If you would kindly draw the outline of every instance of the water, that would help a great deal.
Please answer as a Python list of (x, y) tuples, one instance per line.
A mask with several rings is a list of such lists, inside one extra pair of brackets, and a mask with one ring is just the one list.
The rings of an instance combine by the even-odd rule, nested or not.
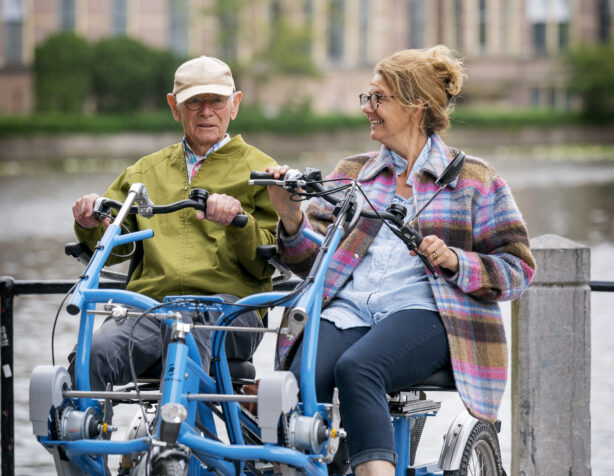
[[(94, 191), (102, 193), (118, 172), (94, 162), (86, 162), (89, 173), (72, 161), (63, 165), (75, 173), (47, 169), (42, 173), (26, 173), (22, 169), (14, 176), (0, 176), (0, 275), (10, 275), (18, 279), (74, 279), (81, 273), (81, 266), (63, 254), (63, 243), (73, 240), (71, 207), (76, 197)], [(493, 162), (509, 183), (528, 224), (531, 236), (554, 233), (591, 246), (592, 279), (614, 281), (614, 184), (614, 161), (577, 161), (532, 160), (502, 154)], [(55, 475), (50, 455), (34, 440), (28, 418), (27, 395), (30, 375), (35, 365), (51, 363), (51, 329), (62, 296), (20, 296), (15, 301), (15, 373), (16, 475)], [(614, 391), (614, 342), (610, 337), (614, 332), (614, 322), (609, 311), (614, 305), (614, 293), (592, 293), (592, 363), (591, 396), (592, 430), (592, 466), (594, 475), (612, 474), (614, 467), (610, 452), (614, 445), (614, 424), (612, 398)], [(437, 459), (442, 436), (453, 417), (463, 408), (457, 396), (445, 394), (440, 415), (428, 421), (421, 449), (418, 454), (418, 463)], [(74, 344), (77, 326), (76, 318), (61, 311), (57, 325), (55, 343), (56, 364), (66, 365), (66, 356)], [(510, 467), (510, 396), (508, 391), (500, 414), (503, 424), (501, 442), (505, 467)], [(266, 336), (256, 357), (256, 365), (260, 374), (272, 367), (273, 336)], [(303, 156), (297, 163), (320, 166), (325, 172), (330, 170), (332, 153), (325, 157)], [(125, 423), (131, 411), (118, 411), (118, 420)], [(504, 304), (503, 309), (506, 322), (509, 328), (509, 305)]]

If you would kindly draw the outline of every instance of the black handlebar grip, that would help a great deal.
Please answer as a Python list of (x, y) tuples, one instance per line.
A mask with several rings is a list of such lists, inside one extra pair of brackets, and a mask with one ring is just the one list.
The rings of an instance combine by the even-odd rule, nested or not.
[(267, 172), (253, 171), (251, 171), (250, 175), (250, 179), (266, 179), (270, 180), (275, 178), (272, 175)]
[(248, 215), (242, 214), (237, 214), (232, 221), (231, 224), (237, 227), (241, 228), (245, 227), (248, 221)]
[(422, 242), (424, 238), (423, 237), (419, 232), (414, 229), (412, 232), (415, 238), (416, 246), (417, 247), (419, 247)]

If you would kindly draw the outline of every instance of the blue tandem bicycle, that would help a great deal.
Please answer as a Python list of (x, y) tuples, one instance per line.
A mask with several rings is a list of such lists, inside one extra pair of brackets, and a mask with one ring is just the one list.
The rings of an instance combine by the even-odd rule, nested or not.
[[(74, 383), (65, 368), (54, 364), (35, 367), (30, 382), (30, 417), (36, 438), (53, 456), (58, 475), (70, 476), (85, 474), (106, 476), (112, 473), (107, 466), (107, 455), (121, 455), (117, 475), (304, 475), (350, 474), (336, 393), (332, 402), (317, 402), (315, 387), (315, 366), (324, 276), (333, 255), (345, 233), (354, 226), (360, 216), (381, 220), (414, 251), (422, 240), (418, 232), (403, 220), (406, 211), (393, 207), (383, 212), (365, 208), (365, 198), (355, 180), (328, 188), (317, 169), (307, 169), (304, 173), (292, 169), (279, 181), (264, 173), (252, 172), (251, 185), (279, 185), (299, 197), (320, 196), (335, 205), (335, 220), (324, 235), (305, 229), (306, 236), (320, 247), (308, 276), (290, 290), (279, 290), (251, 295), (230, 303), (219, 297), (189, 296), (167, 296), (161, 303), (141, 294), (120, 289), (104, 289), (99, 285), (104, 266), (114, 247), (153, 237), (152, 229), (122, 234), (122, 224), (129, 212), (149, 216), (190, 207), (204, 211), (208, 192), (194, 189), (188, 199), (168, 205), (153, 205), (143, 184), (134, 184), (123, 203), (100, 197), (95, 207), (98, 214), (108, 214), (111, 208), (118, 210), (88, 262), (87, 267), (74, 288), (66, 311), (80, 316)], [(439, 461), (414, 466), (416, 452), (426, 418), (437, 414), (441, 403), (426, 398), (425, 391), (456, 391), (451, 370), (441, 370), (419, 384), (391, 396), (389, 402), (398, 460), (396, 475), (474, 475), (491, 476), (504, 474), (497, 435), (500, 426), (479, 421), (464, 411), (454, 419), (444, 437)], [(89, 352), (96, 315), (119, 319), (147, 317), (160, 320), (172, 329), (163, 372), (159, 380), (135, 379), (133, 384), (104, 391), (91, 391), (89, 381)], [(227, 332), (274, 332), (287, 338), (304, 333), (300, 383), (289, 371), (275, 370), (261, 375), (256, 396), (244, 394), (242, 385), (255, 383), (253, 363), (227, 360), (223, 346)], [(278, 329), (237, 327), (231, 324), (243, 311), (278, 307), (285, 308), (284, 319)], [(123, 440), (111, 440), (113, 404), (135, 404), (138, 409)], [(192, 331), (198, 325), (212, 328), (212, 376), (203, 371)], [(457, 176), (465, 161), (462, 152), (437, 179), (438, 193)], [(220, 316), (214, 325), (186, 323), (181, 316), (191, 312), (216, 311)], [(264, 247), (259, 251), (275, 264), (274, 247)], [(248, 404), (257, 404), (255, 415), (245, 408)], [(237, 227), (247, 217), (236, 216)]]

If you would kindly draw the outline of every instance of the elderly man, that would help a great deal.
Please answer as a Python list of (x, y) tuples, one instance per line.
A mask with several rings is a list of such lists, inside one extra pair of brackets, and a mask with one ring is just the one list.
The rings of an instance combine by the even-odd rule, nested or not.
[[(251, 170), (262, 170), (275, 165), (274, 160), (259, 150), (245, 143), (240, 135), (231, 138), (227, 132), (229, 122), (237, 116), (242, 95), (235, 87), (231, 71), (225, 63), (215, 58), (202, 56), (183, 63), (175, 73), (173, 92), (166, 97), (174, 118), (182, 123), (184, 136), (182, 141), (145, 157), (125, 169), (103, 196), (122, 201), (133, 183), (144, 183), (154, 204), (166, 204), (187, 198), (192, 188), (203, 188), (209, 191), (206, 213), (186, 210), (149, 219), (131, 216), (125, 223), (130, 231), (152, 228), (155, 237), (143, 241), (142, 258), (131, 275), (127, 288), (159, 300), (168, 295), (222, 295), (230, 299), (270, 289), (272, 268), (255, 254), (258, 244), (273, 244), (277, 215), (265, 187), (251, 187), (246, 184)], [(90, 363), (90, 386), (94, 391), (131, 381), (128, 359), (128, 344), (134, 323), (129, 318), (121, 323), (110, 318), (94, 334)], [(133, 359), (137, 375), (159, 371), (168, 329), (152, 319), (141, 319), (132, 335)], [(96, 193), (78, 199), (73, 207), (76, 236), (93, 249), (108, 224), (108, 218), (100, 222), (92, 215)], [(240, 332), (229, 334), (226, 340), (227, 358), (250, 359), (260, 341), (261, 334)], [(210, 331), (199, 329), (194, 332), (205, 371), (210, 367)], [(253, 311), (242, 315), (237, 325), (262, 326), (259, 314)], [(229, 225), (237, 213), (246, 213), (250, 219), (244, 229)], [(111, 263), (120, 261), (131, 251), (130, 247), (111, 256)], [(74, 351), (69, 357), (71, 374), (74, 371)]]

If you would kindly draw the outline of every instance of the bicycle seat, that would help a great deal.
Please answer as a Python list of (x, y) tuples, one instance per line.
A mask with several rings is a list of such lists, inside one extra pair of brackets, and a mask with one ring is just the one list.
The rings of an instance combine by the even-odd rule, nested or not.
[(447, 367), (442, 369), (441, 369), (416, 384), (401, 390), (404, 391), (456, 391), (456, 388), (454, 378), (451, 367)]
[[(233, 380), (253, 380), (256, 374), (256, 370), (253, 363), (249, 361), (234, 359), (228, 359), (228, 363), (230, 375)], [(214, 375), (213, 365), (211, 365), (209, 372), (211, 376), (215, 376)]]

